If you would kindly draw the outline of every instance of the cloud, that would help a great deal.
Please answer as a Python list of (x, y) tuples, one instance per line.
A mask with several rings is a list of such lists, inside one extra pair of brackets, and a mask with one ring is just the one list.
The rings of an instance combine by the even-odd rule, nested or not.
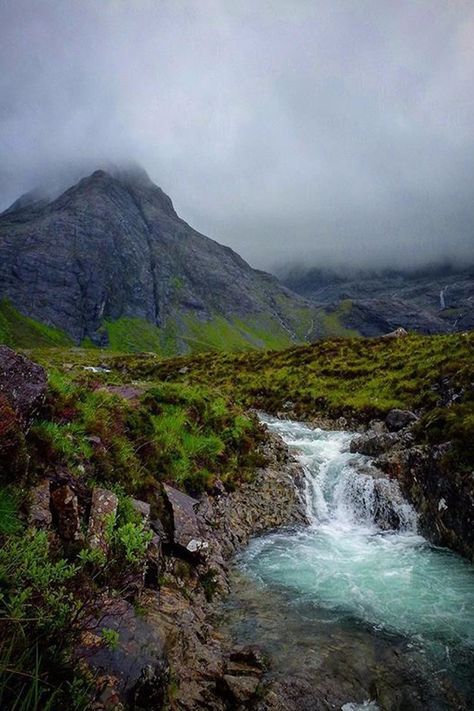
[(418, 264), (448, 258), (466, 262), (474, 260), (474, 8), (470, 0), (448, 3), (444, 0), (298, 0), (180, 0), (3, 0), (0, 10), (0, 150), (0, 207), (5, 207), (20, 194), (39, 184), (66, 185), (85, 172), (113, 161), (137, 160), (172, 198), (179, 213), (196, 228), (235, 249), (256, 266), (268, 268), (293, 260), (322, 264)]

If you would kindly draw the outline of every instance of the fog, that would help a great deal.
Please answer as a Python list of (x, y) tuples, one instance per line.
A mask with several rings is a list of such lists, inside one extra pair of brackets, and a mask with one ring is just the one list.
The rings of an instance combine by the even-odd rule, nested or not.
[(296, 261), (308, 265), (415, 266), (447, 259), (461, 263), (474, 262), (474, 4), (467, 0), (0, 0), (0, 210), (5, 208), (22, 193), (38, 186), (64, 187), (82, 175), (112, 162), (138, 161), (173, 200), (178, 213), (198, 230), (237, 250), (254, 266), (271, 269)]

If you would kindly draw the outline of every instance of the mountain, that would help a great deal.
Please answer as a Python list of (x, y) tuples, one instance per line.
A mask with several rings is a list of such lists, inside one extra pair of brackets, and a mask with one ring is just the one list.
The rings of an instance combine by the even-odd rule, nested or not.
[(19, 345), (27, 345), (32, 329), (39, 344), (56, 344), (70, 342), (76, 344), (110, 346), (119, 350), (154, 350), (165, 354), (210, 348), (237, 349), (252, 347), (280, 347), (317, 335), (312, 304), (281, 285), (275, 277), (253, 269), (234, 251), (200, 234), (178, 216), (169, 197), (151, 181), (143, 170), (135, 168), (110, 172), (97, 170), (52, 201), (37, 192), (24, 195), (0, 216), (0, 340), (12, 341), (20, 339)]
[(365, 336), (374, 336), (389, 332), (400, 326), (408, 330), (428, 334), (460, 331), (474, 328), (474, 267), (456, 268), (447, 264), (410, 271), (394, 270), (366, 271), (293, 268), (280, 275), (281, 281), (290, 288), (330, 313), (342, 329), (357, 332)]

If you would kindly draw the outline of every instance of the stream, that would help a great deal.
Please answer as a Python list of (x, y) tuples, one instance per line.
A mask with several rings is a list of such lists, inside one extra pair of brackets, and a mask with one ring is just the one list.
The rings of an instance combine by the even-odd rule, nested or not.
[(237, 561), (233, 575), (233, 591), (226, 608), (226, 623), (237, 642), (259, 644), (273, 659), (268, 679), (281, 694), (290, 694), (297, 709), (341, 709), (345, 711), (385, 709), (427, 709), (431, 711), (474, 708), (474, 569), (467, 561), (445, 549), (433, 546), (417, 532), (417, 514), (401, 495), (397, 484), (369, 471), (372, 462), (366, 456), (349, 453), (350, 433), (314, 430), (301, 423), (265, 418), (267, 426), (282, 437), (305, 469), (305, 504), (310, 525), (282, 530), (254, 539)]

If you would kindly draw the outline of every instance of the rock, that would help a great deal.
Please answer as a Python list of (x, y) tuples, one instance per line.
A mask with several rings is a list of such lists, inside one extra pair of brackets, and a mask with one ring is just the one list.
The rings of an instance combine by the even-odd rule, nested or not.
[(27, 429), (33, 417), (43, 402), (47, 387), (47, 376), (45, 371), (42, 367), (4, 345), (0, 345), (0, 392), (10, 404), (15, 412), (22, 429)]
[(235, 647), (229, 655), (230, 661), (238, 663), (245, 664), (249, 666), (264, 671), (267, 667), (267, 661), (264, 654), (260, 648), (253, 645), (246, 645), (248, 646)]
[(446, 456), (450, 451), (450, 443), (446, 443), (439, 445), (417, 445), (406, 448), (397, 448), (382, 457), (379, 464), (389, 476), (394, 478), (398, 481), (403, 492), (419, 513), (420, 530), (427, 538), (436, 544), (448, 547), (474, 561), (474, 478), (471, 472), (451, 466)]
[(107, 525), (111, 518), (115, 520), (118, 503), (118, 498), (113, 492), (99, 488), (94, 488), (92, 495), (92, 501), (88, 526), (87, 539), (91, 548), (100, 548), (106, 553), (108, 552), (109, 544), (106, 538)]
[(69, 542), (79, 540), (81, 536), (79, 510), (77, 497), (73, 490), (67, 485), (63, 485), (53, 491), (51, 495), (51, 502), (53, 509), (59, 534), (63, 540)]
[[(100, 693), (105, 693), (107, 698), (112, 696), (124, 703), (125, 708), (143, 709), (152, 708), (157, 710), (163, 708), (157, 703), (166, 691), (168, 667), (165, 650), (165, 641), (163, 633), (145, 617), (137, 613), (132, 604), (121, 598), (106, 598), (96, 601), (98, 614), (88, 619), (86, 628), (81, 635), (81, 643), (75, 651), (76, 657), (86, 662), (95, 676), (97, 672), (106, 673)], [(110, 649), (104, 643), (101, 632), (103, 628), (115, 630), (118, 634), (118, 643), (116, 648)], [(146, 694), (150, 695), (150, 705), (146, 705)], [(134, 699), (137, 705), (131, 704)]]
[(209, 543), (203, 539), (195, 509), (199, 502), (186, 494), (175, 489), (167, 484), (163, 484), (165, 496), (171, 511), (173, 527), (173, 542), (177, 546), (193, 556), (198, 557), (205, 553), (209, 546)]
[(250, 700), (256, 693), (259, 683), (259, 679), (253, 676), (235, 676), (227, 674), (223, 678), (225, 686), (231, 697), (238, 703), (243, 703)]
[(141, 517), (144, 524), (148, 524), (150, 517), (150, 505), (146, 502), (136, 499), (132, 499), (132, 504), (135, 510)]
[(392, 409), (387, 415), (385, 422), (387, 429), (391, 432), (397, 432), (402, 429), (408, 426), (414, 422), (418, 419), (416, 415), (412, 411), (397, 409)]
[(50, 507), (50, 480), (44, 479), (36, 486), (31, 490), (30, 507), (28, 517), (28, 523), (36, 528), (49, 528), (52, 523), (52, 515)]
[(400, 327), (389, 333), (383, 335), (382, 338), (388, 339), (399, 338), (404, 337), (408, 335), (408, 333), (404, 328)]
[(149, 664), (142, 669), (140, 676), (133, 689), (130, 695), (133, 700), (132, 705), (134, 711), (154, 709), (157, 711), (163, 708), (167, 698), (167, 692), (169, 681), (169, 666), (166, 659), (161, 659), (153, 665)]
[(29, 458), (26, 447), (25, 437), (20, 426), (16, 413), (10, 403), (4, 395), (0, 392), (0, 477), (7, 482), (9, 482), (23, 478), (27, 471)]
[(350, 452), (363, 454), (367, 456), (377, 456), (385, 452), (394, 446), (399, 441), (396, 435), (389, 433), (368, 432), (368, 433), (359, 435), (353, 438), (350, 444)]
[(162, 539), (155, 533), (148, 546), (146, 554), (145, 573), (145, 578), (144, 582), (147, 587), (158, 587), (163, 564), (162, 549)]

